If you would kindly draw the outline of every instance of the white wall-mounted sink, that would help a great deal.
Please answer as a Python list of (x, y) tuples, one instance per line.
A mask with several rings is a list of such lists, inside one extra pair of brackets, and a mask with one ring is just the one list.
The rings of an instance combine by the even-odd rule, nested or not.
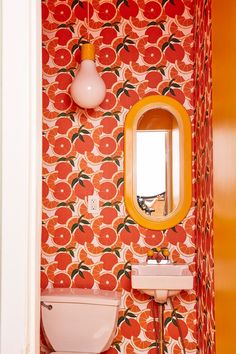
[(132, 265), (132, 270), (131, 277), (132, 287), (142, 292), (154, 297), (157, 302), (161, 303), (165, 303), (168, 297), (178, 294), (182, 290), (188, 290), (193, 289), (193, 276), (189, 270), (188, 264), (173, 264), (175, 263), (167, 264), (153, 264), (143, 263), (141, 264), (136, 264)]

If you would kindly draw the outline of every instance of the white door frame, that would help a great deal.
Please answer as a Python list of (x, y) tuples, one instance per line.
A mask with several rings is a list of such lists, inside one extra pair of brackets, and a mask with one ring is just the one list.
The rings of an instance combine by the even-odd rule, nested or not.
[(2, 93), (1, 106), (1, 169), (1, 246), (0, 250), (1, 260), (0, 268), (1, 272), (0, 297), (1, 312), (0, 321), (0, 354), (39, 354), (39, 307), (40, 293), (39, 276), (40, 272), (41, 206), (41, 69), (41, 0), (1, 0), (1, 50), (2, 54), (1, 67), (1, 89)]

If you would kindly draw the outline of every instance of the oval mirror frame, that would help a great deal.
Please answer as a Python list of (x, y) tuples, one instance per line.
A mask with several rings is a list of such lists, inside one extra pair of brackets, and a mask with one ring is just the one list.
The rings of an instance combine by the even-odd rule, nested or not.
[[(155, 230), (164, 230), (174, 226), (184, 219), (188, 212), (191, 205), (192, 195), (192, 172), (191, 123), (189, 115), (183, 106), (177, 101), (171, 97), (158, 95), (152, 95), (144, 98), (134, 105), (127, 114), (124, 126), (124, 195), (126, 208), (129, 214), (136, 223), (148, 229)], [(180, 137), (180, 149), (179, 153), (180, 157), (180, 191), (179, 202), (176, 208), (166, 216), (162, 216), (155, 219), (148, 215), (142, 213), (137, 201), (136, 184), (136, 134), (138, 122), (142, 115), (150, 109), (161, 109), (169, 111), (175, 118), (178, 124)]]

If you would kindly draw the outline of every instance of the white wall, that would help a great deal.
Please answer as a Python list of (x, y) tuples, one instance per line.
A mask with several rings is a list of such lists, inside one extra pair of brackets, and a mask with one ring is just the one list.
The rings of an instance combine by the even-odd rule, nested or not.
[(2, 133), (1, 138), (2, 148), (1, 152), (2, 170), (1, 201), (2, 205), (1, 214), (2, 221), (1, 228), (1, 316), (0, 331), (1, 337), (0, 350), (1, 354), (19, 354), (24, 353), (37, 354), (39, 350), (39, 266), (41, 203), (41, 97), (41, 58), (40, 0), (22, 0), (2, 0), (2, 32), (2, 60), (1, 64), (2, 72)]

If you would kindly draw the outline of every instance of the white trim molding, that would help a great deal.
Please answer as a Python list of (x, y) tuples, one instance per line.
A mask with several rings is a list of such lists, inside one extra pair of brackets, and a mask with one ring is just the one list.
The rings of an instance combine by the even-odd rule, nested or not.
[(2, 9), (1, 14), (2, 32), (1, 45), (2, 51), (1, 72), (2, 106), (1, 110), (2, 118), (1, 141), (2, 180), (1, 189), (1, 289), (1, 310), (0, 331), (1, 337), (0, 350), (1, 354), (39, 354), (40, 296), (40, 284), (39, 280), (40, 268), (41, 211), (41, 105), (41, 0), (11, 0), (1, 0)]

